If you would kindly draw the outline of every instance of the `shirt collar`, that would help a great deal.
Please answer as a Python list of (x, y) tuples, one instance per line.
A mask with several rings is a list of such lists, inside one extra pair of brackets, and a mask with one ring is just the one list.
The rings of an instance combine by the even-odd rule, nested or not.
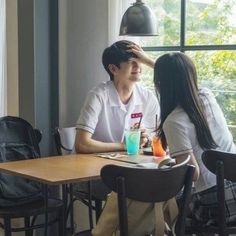
[[(110, 106), (117, 106), (122, 107), (123, 105), (119, 97), (119, 95), (114, 85), (113, 81), (109, 81), (108, 86), (109, 90), (109, 100)], [(134, 87), (133, 93), (131, 98), (130, 102), (133, 102), (134, 105), (141, 105), (142, 103), (142, 101), (140, 95), (138, 91), (138, 86), (137, 83)]]

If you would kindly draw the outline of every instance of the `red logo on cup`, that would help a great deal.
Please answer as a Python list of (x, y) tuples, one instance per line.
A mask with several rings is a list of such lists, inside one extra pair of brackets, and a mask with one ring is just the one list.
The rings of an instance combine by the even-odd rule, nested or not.
[(131, 118), (134, 119), (132, 118), (137, 118), (142, 117), (142, 112), (138, 113), (135, 113), (131, 114)]

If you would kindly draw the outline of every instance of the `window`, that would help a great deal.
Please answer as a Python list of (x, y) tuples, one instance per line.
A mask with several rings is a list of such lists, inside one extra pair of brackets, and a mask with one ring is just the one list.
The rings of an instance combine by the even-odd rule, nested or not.
[[(163, 53), (173, 51), (181, 51), (191, 56), (194, 62), (197, 67), (200, 86), (209, 87), (214, 93), (220, 105), (223, 110), (229, 126), (229, 127), (236, 141), (236, 1), (234, 0), (151, 0), (145, 0), (146, 4), (151, 7), (157, 16), (159, 36), (155, 37), (143, 37), (139, 40), (141, 45), (152, 57), (156, 58)], [(142, 83), (153, 89), (153, 73), (151, 69), (145, 68), (144, 77)]]

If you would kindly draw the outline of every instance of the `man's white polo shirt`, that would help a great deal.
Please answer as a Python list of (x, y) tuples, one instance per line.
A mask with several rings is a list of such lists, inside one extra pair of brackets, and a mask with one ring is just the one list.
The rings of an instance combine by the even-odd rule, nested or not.
[(77, 124), (77, 128), (85, 130), (91, 133), (93, 139), (105, 142), (123, 142), (124, 132), (134, 125), (134, 124), (139, 122), (141, 116), (143, 116), (141, 125), (150, 131), (155, 131), (155, 126), (156, 114), (159, 118), (160, 109), (159, 111), (159, 103), (156, 97), (152, 92), (138, 84), (135, 85), (131, 99), (127, 105), (122, 104), (117, 91), (112, 81), (108, 81), (100, 84), (89, 92), (84, 105), (81, 111)]

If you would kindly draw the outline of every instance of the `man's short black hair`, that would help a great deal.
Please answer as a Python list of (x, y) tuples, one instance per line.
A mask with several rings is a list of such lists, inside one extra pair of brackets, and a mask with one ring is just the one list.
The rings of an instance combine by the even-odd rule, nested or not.
[(105, 49), (102, 56), (102, 62), (105, 69), (108, 73), (110, 77), (111, 80), (113, 80), (113, 75), (109, 69), (108, 66), (111, 64), (113, 64), (120, 68), (120, 63), (123, 62), (127, 62), (130, 58), (134, 58), (137, 57), (134, 53), (130, 52), (127, 52), (127, 49), (129, 49), (127, 46), (131, 44), (135, 44), (133, 42), (126, 40), (120, 40), (122, 41), (118, 41)]

